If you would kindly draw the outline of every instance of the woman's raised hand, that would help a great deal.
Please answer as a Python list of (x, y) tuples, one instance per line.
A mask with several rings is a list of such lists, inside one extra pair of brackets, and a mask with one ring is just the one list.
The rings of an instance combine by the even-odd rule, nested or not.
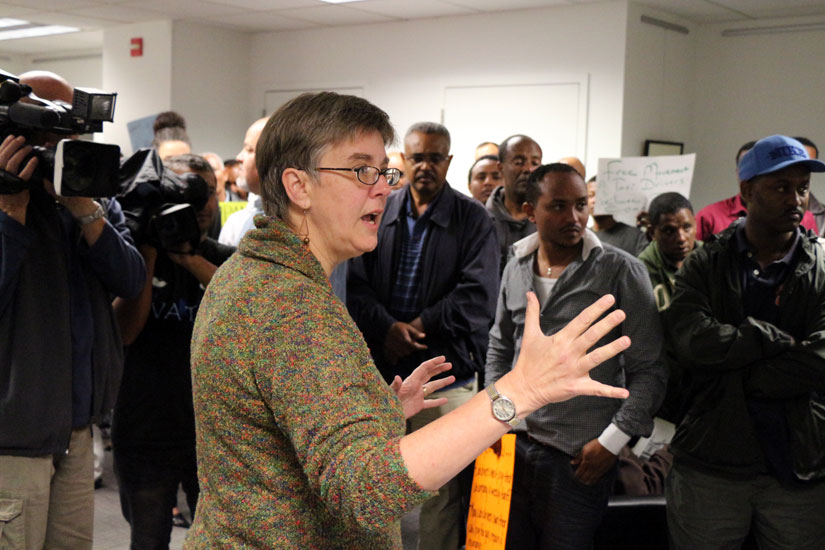
[(615, 310), (596, 323), (600, 317), (613, 306), (615, 299), (610, 295), (604, 296), (585, 309), (557, 333), (547, 337), (542, 333), (539, 321), (540, 305), (534, 293), (530, 292), (527, 296), (525, 327), (520, 355), (514, 370), (507, 375), (513, 379), (506, 384), (515, 391), (510, 390), (520, 417), (549, 403), (563, 401), (579, 395), (590, 395), (614, 398), (626, 398), (629, 394), (627, 390), (600, 383), (590, 378), (589, 370), (626, 349), (630, 346), (630, 338), (623, 336), (603, 346), (588, 352), (597, 342), (625, 319), (624, 311)]

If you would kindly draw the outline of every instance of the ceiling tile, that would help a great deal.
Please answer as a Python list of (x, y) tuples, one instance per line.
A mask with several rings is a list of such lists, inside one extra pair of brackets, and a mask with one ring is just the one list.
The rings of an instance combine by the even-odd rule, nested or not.
[(5, 0), (5, 3), (14, 6), (19, 6), (38, 10), (57, 11), (67, 11), (90, 6), (100, 5), (100, 2), (93, 0)]
[(138, 3), (133, 2), (129, 7), (144, 9), (160, 12), (169, 17), (175, 19), (189, 19), (218, 16), (233, 15), (243, 13), (244, 9), (239, 7), (198, 0), (142, 0)]
[(278, 13), (289, 17), (313, 22), (314, 23), (327, 26), (361, 24), (375, 23), (392, 21), (392, 18), (378, 14), (361, 11), (343, 6), (335, 5), (329, 5), (306, 8), (302, 8), (278, 11)]
[(167, 19), (171, 18), (160, 11), (142, 9), (120, 4), (117, 5), (109, 4), (107, 5), (102, 5), (92, 8), (85, 8), (73, 10), (72, 13), (78, 15), (86, 15), (90, 17), (96, 17), (120, 23), (129, 23), (162, 19)]
[(478, 10), (460, 6), (440, 0), (419, 0), (412, 2), (405, 0), (371, 0), (363, 2), (353, 3), (346, 6), (351, 9), (401, 19), (410, 19), (451, 16), (478, 13)]
[(536, 8), (550, 7), (570, 4), (569, 0), (509, 0), (505, 1), (499, 0), (446, 0), (451, 4), (468, 8), (478, 11), (492, 12)]
[(311, 7), (319, 5), (319, 0), (207, 0), (211, 3), (228, 6), (241, 8), (250, 10), (271, 12), (284, 9)]
[(312, 28), (320, 25), (309, 21), (293, 19), (280, 15), (279, 12), (274, 13), (256, 12), (247, 12), (243, 14), (209, 18), (204, 18), (198, 19), (207, 22), (215, 22), (231, 28), (245, 30), (251, 32), (259, 32), (293, 30)]

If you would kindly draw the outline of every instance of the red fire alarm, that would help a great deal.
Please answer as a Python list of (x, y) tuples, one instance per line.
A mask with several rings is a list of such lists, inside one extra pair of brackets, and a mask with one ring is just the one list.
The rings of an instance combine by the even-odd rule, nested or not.
[(131, 57), (141, 57), (143, 54), (143, 39), (139, 37), (137, 38), (132, 38), (130, 42), (131, 48), (130, 53)]

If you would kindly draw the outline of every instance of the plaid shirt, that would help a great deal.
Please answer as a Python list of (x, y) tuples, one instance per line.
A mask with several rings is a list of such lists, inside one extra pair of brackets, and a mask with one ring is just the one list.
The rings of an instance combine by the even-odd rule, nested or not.
[(426, 240), (420, 254), (420, 277), (418, 284), (415, 317), (420, 317), (426, 336), (424, 342), (429, 348), (411, 354), (395, 364), (390, 364), (382, 352), (388, 330), (398, 319), (390, 313), (395, 283), (398, 278), (402, 241), (408, 230), (407, 205), (411, 198), (407, 188), (393, 193), (387, 200), (378, 235), (378, 245), (376, 249), (350, 261), (347, 285), (347, 306), (367, 341), (379, 370), (389, 382), (396, 375), (407, 377), (422, 361), (444, 354), (453, 364), (452, 373), (460, 380), (470, 378), (484, 366), (489, 328), (493, 320), (498, 283), (498, 246), (493, 226), (485, 210), (477, 201), (454, 190), (445, 182), (444, 187), (417, 223), (427, 228)]
[(408, 322), (416, 318), (422, 309), (419, 303), (419, 292), (423, 251), (428, 232), (430, 207), (419, 217), (415, 219), (412, 202), (408, 196), (405, 205), (406, 226), (402, 230), (402, 240), (398, 268), (395, 281), (392, 288), (391, 301), (388, 308), (391, 315), (402, 322)]
[[(540, 442), (573, 456), (589, 441), (598, 437), (612, 424), (627, 436), (650, 435), (653, 425), (653, 416), (665, 395), (666, 375), (661, 355), (663, 336), (647, 270), (641, 262), (627, 253), (609, 245), (603, 245), (591, 231), (586, 230), (581, 257), (568, 265), (554, 287), (547, 301), (541, 305), (540, 322), (544, 334), (553, 334), (562, 328), (586, 307), (605, 294), (612, 293), (616, 299), (616, 306), (627, 314), (626, 320), (603, 338), (595, 347), (601, 346), (623, 335), (628, 335), (632, 343), (629, 349), (597, 366), (590, 373), (592, 378), (604, 383), (628, 388), (631, 396), (624, 400), (587, 396), (576, 397), (565, 402), (547, 405), (530, 415), (523, 424), (530, 435)], [(513, 244), (515, 255), (505, 267), (499, 297), (495, 323), (490, 332), (485, 378), (492, 383), (512, 369), (518, 358), (523, 336), (527, 291), (533, 290), (533, 266), (538, 244), (538, 234), (533, 234)]]

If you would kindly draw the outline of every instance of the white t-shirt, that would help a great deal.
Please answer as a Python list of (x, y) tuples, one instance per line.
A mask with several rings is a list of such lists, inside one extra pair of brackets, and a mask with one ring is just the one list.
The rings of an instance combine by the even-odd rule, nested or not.
[(247, 205), (244, 209), (230, 215), (227, 219), (221, 230), (218, 241), (223, 244), (237, 247), (241, 239), (246, 232), (254, 228), (254, 215), (263, 214), (262, 201), (260, 196), (250, 192), (248, 196), (248, 201)]
[(556, 278), (546, 278), (534, 273), (533, 276), (533, 285), (540, 303), (543, 306), (547, 301), (558, 279)]

